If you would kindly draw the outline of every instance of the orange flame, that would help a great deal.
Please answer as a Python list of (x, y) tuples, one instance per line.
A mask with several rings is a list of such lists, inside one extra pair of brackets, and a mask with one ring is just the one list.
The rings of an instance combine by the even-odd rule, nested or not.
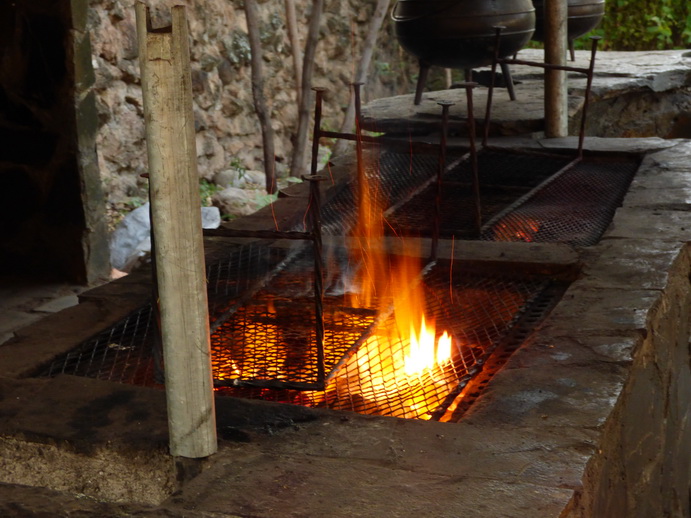
[(451, 339), (447, 331), (444, 331), (439, 339), (435, 341), (435, 330), (434, 326), (427, 326), (423, 315), (419, 331), (418, 332), (412, 322), (410, 328), (410, 342), (409, 351), (405, 358), (405, 374), (409, 376), (419, 375), (426, 370), (430, 370), (435, 368), (435, 366), (444, 366), (450, 362), (451, 358)]
[[(446, 366), (451, 361), (452, 339), (445, 330), (438, 339), (435, 323), (424, 315), (425, 295), (421, 279), (420, 253), (411, 240), (402, 240), (403, 251), (398, 260), (391, 262), (384, 246), (384, 219), (381, 198), (376, 182), (371, 177), (365, 186), (360, 188), (359, 218), (356, 233), (359, 239), (354, 258), (360, 265), (356, 283), (358, 293), (351, 297), (351, 305), (372, 307), (377, 304), (389, 305), (392, 301), (396, 328), (388, 331), (388, 336), (374, 336), (363, 346), (365, 350), (359, 356), (358, 363), (362, 372), (367, 372), (376, 391), (390, 392), (395, 389), (397, 376), (416, 377)], [(403, 343), (403, 348), (398, 347), (394, 353), (389, 351), (391, 344)], [(387, 311), (388, 307), (379, 307), (383, 311)]]

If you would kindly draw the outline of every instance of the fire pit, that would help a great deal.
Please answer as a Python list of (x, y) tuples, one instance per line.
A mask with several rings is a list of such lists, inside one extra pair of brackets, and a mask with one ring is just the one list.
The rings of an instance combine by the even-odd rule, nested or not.
[[(437, 165), (436, 156), (381, 150), (368, 154), (364, 176), (377, 179), (372, 204), (387, 200), (387, 207), (366, 228), (355, 220), (356, 185), (348, 182), (323, 206), (326, 268), (321, 323), (314, 311), (314, 249), (294, 242), (281, 246), (262, 240), (230, 247), (226, 257), (208, 266), (214, 381), (219, 394), (231, 395), (398, 417), (457, 421), (475, 398), (465, 389), (474, 378), (493, 374), (559, 299), (569, 282), (549, 274), (511, 273), (457, 263), (451, 255), (424, 266), (425, 252), (362, 249), (362, 241), (406, 243), (428, 235), (430, 179)], [(483, 241), (596, 242), (630, 182), (638, 162), (630, 158), (588, 159), (572, 167), (568, 157), (539, 157), (488, 150), (480, 155), (483, 198)], [(150, 305), (53, 363), (45, 374), (67, 373), (152, 386), (162, 379), (156, 353), (154, 315)], [(445, 203), (460, 210), (448, 210), (441, 232), (446, 239), (462, 239), (471, 233), (463, 208), (468, 196), (468, 166), (465, 154), (452, 159), (446, 175)], [(573, 213), (582, 214), (577, 224), (558, 228), (559, 214), (573, 223)], [(316, 339), (319, 322), (324, 330), (322, 345)]]
[[(354, 497), (382, 516), (408, 512), (463, 516), (477, 514), (519, 516), (535, 511), (541, 516), (609, 516), (608, 509), (686, 509), (679, 488), (686, 488), (683, 473), (662, 477), (680, 463), (668, 457), (686, 449), (688, 433), (683, 420), (688, 370), (688, 281), (687, 212), (682, 211), (689, 145), (677, 142), (604, 140), (587, 140), (585, 156), (620, 151), (633, 156), (648, 153), (614, 222), (597, 245), (581, 249), (555, 244), (442, 240), (439, 265), (453, 257), (453, 272), (489, 275), (524, 272), (533, 280), (558, 279), (559, 265), (570, 268), (570, 280), (579, 261), (584, 267), (543, 323), (529, 315), (508, 334), (521, 346), (498, 371), (492, 356), (446, 413), (454, 424), (405, 419), (361, 417), (355, 414), (229, 398), (217, 397), (221, 450), (202, 475), (184, 488), (172, 505), (213, 513), (271, 515), (276, 508), (317, 516), (328, 514), (337, 501), (338, 516), (345, 516)], [(50, 379), (17, 379), (30, 376), (50, 355), (73, 348), (110, 315), (143, 302), (149, 288), (144, 275), (134, 275), (86, 295), (79, 306), (53, 318), (51, 323), (3, 347), (3, 373), (16, 373), (4, 387), (3, 409), (15, 409), (3, 426), (21, 430), (21, 440), (5, 444), (5, 458), (14, 459), (10, 450), (36, 448), (29, 473), (55, 472), (62, 485), (64, 477), (45, 456), (47, 436), (72, 451), (79, 432), (99, 448), (120, 448), (132, 456), (132, 431), (148, 440), (135, 451), (149, 452), (165, 443), (165, 402), (160, 392), (68, 375)], [(104, 334), (101, 349), (82, 350), (81, 366), (102, 364), (100, 377), (116, 380), (127, 364), (132, 373), (138, 360), (131, 331), (135, 322), (146, 328), (146, 310), (132, 313), (126, 329), (119, 324)], [(230, 239), (207, 239), (214, 267), (209, 269), (209, 289), (234, 296), (250, 284), (241, 273), (236, 281), (224, 281), (233, 267), (243, 273), (253, 260), (252, 249), (229, 248)], [(270, 258), (260, 268), (272, 272), (294, 247), (275, 247), (275, 258), (256, 245), (253, 254)], [(84, 479), (105, 481), (83, 469), (84, 454), (73, 454), (82, 474), (67, 486), (83, 492)], [(280, 223), (295, 206), (295, 198), (284, 198), (274, 210)], [(569, 141), (538, 142), (533, 148), (569, 150)], [(271, 214), (268, 210), (245, 223), (270, 228)], [(150, 351), (138, 371), (144, 374), (153, 364)], [(279, 394), (273, 389), (237, 388), (231, 390)], [(512, 352), (498, 345), (493, 356), (499, 360)], [(650, 480), (640, 480), (640, 465), (656, 476)], [(136, 476), (151, 478), (150, 461)], [(338, 186), (343, 163), (332, 168)], [(107, 428), (102, 441), (94, 443), (93, 434)], [(55, 421), (69, 425), (63, 434), (53, 427)], [(671, 394), (669, 411), (658, 402)], [(102, 498), (113, 498), (99, 481)], [(47, 329), (59, 329), (50, 340), (46, 340)], [(123, 425), (113, 432), (112, 420)]]

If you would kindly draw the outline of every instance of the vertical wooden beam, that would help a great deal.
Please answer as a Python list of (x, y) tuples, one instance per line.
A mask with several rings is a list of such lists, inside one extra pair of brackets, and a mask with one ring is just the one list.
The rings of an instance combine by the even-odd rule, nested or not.
[(152, 30), (147, 7), (139, 1), (136, 5), (139, 51), (146, 131), (157, 275), (161, 321), (171, 454), (178, 457), (197, 458), (209, 456), (217, 450), (217, 445), (211, 363), (206, 281), (196, 155), (187, 23), (184, 6), (172, 7), (172, 27)]
[[(567, 75), (566, 71), (546, 69), (544, 91), (545, 133), (547, 138), (568, 136), (568, 106)], [(545, 52), (545, 62), (550, 64), (566, 66), (567, 40), (567, 0), (545, 0), (544, 6), (545, 34), (544, 46)]]

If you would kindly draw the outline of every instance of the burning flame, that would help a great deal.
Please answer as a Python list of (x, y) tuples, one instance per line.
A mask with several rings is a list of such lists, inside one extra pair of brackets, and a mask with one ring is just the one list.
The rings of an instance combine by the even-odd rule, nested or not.
[(393, 300), (394, 316), (399, 337), (406, 346), (403, 370), (406, 376), (418, 376), (427, 371), (446, 365), (451, 360), (451, 338), (446, 330), (437, 340), (435, 322), (426, 317), (424, 313), (425, 295), (420, 277), (422, 269), (417, 251), (411, 243), (405, 243), (405, 254), (397, 263), (392, 266), (389, 289), (393, 292)]
[(355, 233), (359, 246), (355, 248), (352, 261), (360, 265), (355, 281), (356, 287), (349, 303), (355, 307), (377, 307), (382, 314), (392, 311), (394, 324), (381, 326), (361, 347), (357, 354), (357, 367), (360, 375), (355, 387), (364, 397), (376, 399), (385, 398), (416, 386), (406, 398), (403, 405), (408, 410), (400, 417), (424, 417), (426, 390), (418, 388), (437, 379), (452, 359), (452, 338), (446, 330), (438, 336), (435, 322), (425, 314), (425, 294), (421, 278), (422, 274), (421, 255), (413, 240), (401, 239), (402, 253), (393, 261), (386, 250), (383, 230), (385, 221), (381, 207), (380, 194), (370, 178), (365, 188), (360, 190), (359, 218)]
[(404, 371), (407, 376), (419, 375), (427, 369), (429, 370), (434, 369), (435, 365), (444, 366), (450, 362), (451, 358), (451, 347), (452, 341), (447, 331), (444, 331), (440, 338), (436, 342), (435, 348), (435, 330), (433, 326), (426, 326), (424, 315), (418, 332), (415, 327), (411, 322), (410, 331), (410, 340), (409, 351), (405, 358), (405, 364)]

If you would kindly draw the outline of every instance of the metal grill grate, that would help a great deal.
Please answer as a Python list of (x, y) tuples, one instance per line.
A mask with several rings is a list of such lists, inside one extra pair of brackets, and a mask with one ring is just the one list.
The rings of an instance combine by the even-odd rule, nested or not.
[[(587, 159), (567, 168), (571, 158), (484, 150), (478, 154), (481, 212), (484, 225), (480, 240), (560, 242), (583, 246), (595, 244), (606, 227), (629, 186), (639, 162), (631, 158)], [(435, 185), (430, 182), (438, 168), (438, 156), (420, 154), (413, 156), (395, 152), (374, 150), (369, 155), (365, 170), (367, 177), (376, 180), (373, 185), (377, 195), (389, 209), (385, 214), (389, 233), (396, 235), (430, 236), (433, 232)], [(478, 237), (475, 224), (471, 166), (468, 157), (449, 157), (446, 162), (452, 165), (443, 177), (441, 204), (440, 237), (470, 239)], [(342, 234), (354, 225), (356, 214), (356, 185), (348, 184), (324, 207), (325, 234)]]
[[(365, 155), (364, 172), (366, 177), (371, 183), (371, 188), (377, 190), (373, 195), (387, 207), (391, 204), (410, 198), (420, 187), (428, 182), (436, 174), (438, 167), (438, 156), (425, 154), (408, 154), (376, 149), (372, 149)], [(322, 214), (323, 230), (325, 234), (342, 235), (355, 225), (357, 215), (356, 206), (357, 201), (356, 186), (354, 182), (344, 186), (330, 201), (323, 206)]]
[(154, 338), (156, 334), (153, 329), (154, 323), (150, 304), (132, 313), (116, 325), (82, 344), (74, 350), (55, 360), (44, 373), (45, 376), (54, 376), (62, 373), (145, 386), (152, 386), (163, 381), (157, 378), (154, 366)]
[[(255, 245), (236, 248), (228, 258), (210, 267), (209, 300), (216, 310), (210, 317), (216, 328), (211, 337), (214, 380), (222, 393), (392, 416), (429, 418), (438, 415), (482, 365), (532, 303), (549, 286), (545, 280), (517, 279), (453, 271), (451, 264), (437, 264), (424, 278), (427, 316), (452, 335), (455, 351), (452, 362), (444, 367), (412, 376), (388, 368), (393, 365), (400, 367), (408, 344), (405, 337), (397, 337), (392, 314), (377, 319), (377, 308), (356, 308), (349, 306), (342, 288), (342, 272), (333, 273), (324, 302), (325, 316), (325, 366), (329, 373), (326, 391), (305, 390), (316, 381), (317, 358), (311, 281), (306, 273), (311, 263), (310, 249), (295, 251)], [(151, 306), (146, 306), (54, 363), (44, 374), (49, 376), (64, 373), (154, 387), (162, 381), (156, 377), (155, 319)], [(227, 310), (228, 305), (236, 307), (231, 314), (219, 319)], [(388, 307), (389, 301), (375, 301), (375, 306)], [(217, 302), (224, 299), (228, 302), (225, 306)]]
[[(208, 267), (210, 321), (214, 379), (220, 393), (400, 417), (440, 418), (469, 381), (481, 371), (498, 347), (512, 339), (526, 314), (561, 295), (550, 281), (453, 271), (452, 265), (439, 263), (424, 276), (426, 314), (451, 333), (455, 349), (451, 363), (412, 375), (389, 367), (403, 363), (408, 339), (397, 335), (393, 317), (378, 308), (390, 306), (390, 301), (377, 301), (367, 308), (352, 308), (345, 295), (349, 276), (348, 254), (342, 249), (330, 248), (325, 282), (323, 363), (327, 374), (326, 390), (316, 391), (319, 355), (316, 349), (311, 248), (302, 243), (283, 249), (259, 241), (230, 249), (226, 258)], [(479, 156), (483, 213), (487, 221), (481, 239), (555, 241), (589, 244), (601, 234), (621, 200), (638, 165), (632, 160), (587, 161), (555, 175), (568, 160), (484, 151)], [(65, 373), (150, 386), (161, 382), (154, 313), (149, 305), (55, 361), (44, 374)], [(375, 195), (389, 206), (387, 222), (394, 233), (427, 235), (434, 208), (428, 184), (437, 172), (438, 156), (375, 152), (370, 154), (364, 174), (378, 180)], [(470, 169), (468, 161), (458, 157), (444, 178), (442, 235), (462, 237), (469, 225)], [(355, 223), (355, 185), (346, 185), (323, 208), (324, 233), (344, 236)]]
[(597, 243), (613, 217), (616, 208), (620, 205), (638, 167), (638, 162), (630, 159), (602, 161), (583, 161), (568, 169), (514, 205), (485, 226), (482, 236), (482, 240), (501, 241), (561, 242), (581, 246), (588, 246)]
[[(436, 265), (424, 278), (426, 302), (425, 314), (436, 323), (437, 330), (449, 330), (455, 348), (452, 361), (442, 368), (427, 369), (420, 374), (406, 375), (403, 366), (409, 344), (407, 338), (398, 335), (393, 315), (377, 320), (375, 309), (348, 308), (342, 297), (327, 297), (325, 303), (327, 315), (325, 345), (329, 374), (326, 391), (267, 390), (272, 384), (257, 387), (256, 377), (283, 378), (287, 372), (302, 371), (310, 356), (303, 344), (314, 342), (310, 338), (313, 327), (305, 320), (306, 312), (291, 313), (290, 307), (296, 299), (286, 300), (281, 311), (275, 303), (275, 310), (267, 311), (264, 306), (250, 316), (251, 324), (246, 323), (246, 315), (238, 315), (230, 333), (246, 345), (229, 350), (225, 341), (214, 343), (214, 372), (219, 376), (255, 378), (255, 381), (221, 389), (224, 394), (373, 414), (412, 418), (439, 418), (465, 385), (479, 371), (498, 345), (505, 341), (516, 324), (538, 298), (549, 292), (552, 283), (544, 280), (521, 279), (453, 272), (449, 263)], [(296, 350), (284, 336), (287, 331), (301, 345)], [(247, 329), (256, 341), (251, 346), (243, 334)], [(265, 348), (256, 346), (267, 337), (272, 346)], [(265, 298), (277, 297), (272, 284), (271, 294), (267, 291)]]

